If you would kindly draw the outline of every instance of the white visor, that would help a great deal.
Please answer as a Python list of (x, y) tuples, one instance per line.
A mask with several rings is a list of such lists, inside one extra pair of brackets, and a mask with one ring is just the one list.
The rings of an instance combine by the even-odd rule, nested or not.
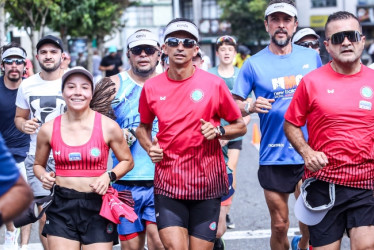
[(285, 3), (276, 3), (267, 7), (267, 8), (265, 11), (265, 18), (270, 15), (276, 12), (282, 12), (293, 17), (297, 16), (297, 10), (293, 5)]
[(199, 32), (197, 27), (195, 24), (185, 21), (179, 21), (169, 24), (166, 28), (164, 34), (164, 41), (168, 34), (170, 34), (177, 31), (184, 31), (194, 36), (197, 42), (198, 42), (199, 38)]
[(155, 35), (151, 32), (142, 30), (143, 31), (138, 31), (128, 37), (127, 42), (128, 46), (130, 49), (137, 46), (142, 45), (150, 45), (156, 47), (157, 47), (159, 43), (158, 40), (157, 36)]
[(26, 53), (21, 49), (17, 47), (14, 47), (10, 48), (4, 51), (2, 55), (2, 61), (5, 57), (6, 58), (10, 56), (18, 56), (24, 59), (26, 59)]

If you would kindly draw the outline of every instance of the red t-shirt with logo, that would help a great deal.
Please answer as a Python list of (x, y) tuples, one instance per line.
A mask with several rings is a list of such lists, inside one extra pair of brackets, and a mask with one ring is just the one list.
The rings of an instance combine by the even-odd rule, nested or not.
[(148, 80), (144, 85), (139, 102), (139, 110), (141, 123), (150, 124), (157, 115), (159, 122), (159, 132), (157, 136), (160, 146), (163, 150), (164, 154), (163, 160), (156, 165), (155, 176), (155, 193), (177, 199), (196, 200), (210, 199), (220, 197), (228, 191), (228, 183), (225, 164), (218, 139), (209, 140), (205, 139), (201, 132), (201, 125), (200, 118), (210, 122), (215, 126), (220, 126), (220, 117), (230, 122), (236, 120), (241, 117), (241, 113), (224, 81), (216, 76), (197, 68), (192, 76), (182, 81), (176, 81), (169, 78), (166, 72)]
[(374, 70), (362, 65), (359, 73), (352, 75), (343, 75), (334, 71), (329, 63), (303, 77), (290, 105), (285, 115), (285, 119), (296, 126), (303, 126), (306, 122), (308, 130), (309, 138), (308, 142), (312, 149), (324, 152), (329, 162), (324, 168), (314, 173), (305, 168), (305, 178), (314, 177), (326, 181), (346, 186), (367, 189), (373, 189), (374, 171), (374, 97), (373, 93), (374, 87)]

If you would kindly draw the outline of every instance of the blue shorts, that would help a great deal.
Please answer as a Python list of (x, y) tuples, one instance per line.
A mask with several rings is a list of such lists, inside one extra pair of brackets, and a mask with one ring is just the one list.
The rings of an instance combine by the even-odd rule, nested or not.
[(223, 202), (230, 198), (235, 192), (235, 190), (233, 186), (232, 187), (233, 181), (233, 175), (232, 173), (228, 173), (229, 187), (229, 193), (226, 195), (221, 197), (221, 202)]
[(131, 185), (127, 186), (119, 184), (113, 184), (113, 188), (119, 191), (128, 190), (132, 192), (133, 199), (135, 203), (134, 209), (136, 214), (137, 214), (138, 218), (134, 223), (129, 222), (126, 218), (120, 218), (121, 224), (118, 224), (118, 234), (122, 235), (126, 235), (138, 232), (143, 232), (146, 226), (144, 221), (150, 221), (155, 223), (156, 222), (154, 202), (154, 187), (141, 186), (137, 186)]

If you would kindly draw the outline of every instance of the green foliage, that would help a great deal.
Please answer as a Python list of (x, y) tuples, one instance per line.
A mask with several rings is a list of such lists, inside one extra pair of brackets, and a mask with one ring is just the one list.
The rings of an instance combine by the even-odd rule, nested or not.
[(267, 0), (238, 0), (234, 1), (228, 0), (218, 0), (218, 3), (223, 10), (221, 18), (223, 20), (225, 20), (231, 23), (232, 35), (238, 36), (239, 43), (250, 45), (255, 43), (260, 44), (260, 41), (270, 39), (265, 29), (264, 24), (264, 14), (267, 4)]

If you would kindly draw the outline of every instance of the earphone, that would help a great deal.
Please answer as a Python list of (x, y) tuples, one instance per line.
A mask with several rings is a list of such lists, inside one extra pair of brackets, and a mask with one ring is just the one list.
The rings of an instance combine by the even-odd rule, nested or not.
[(127, 54), (127, 58), (130, 58), (130, 55), (128, 51)]

